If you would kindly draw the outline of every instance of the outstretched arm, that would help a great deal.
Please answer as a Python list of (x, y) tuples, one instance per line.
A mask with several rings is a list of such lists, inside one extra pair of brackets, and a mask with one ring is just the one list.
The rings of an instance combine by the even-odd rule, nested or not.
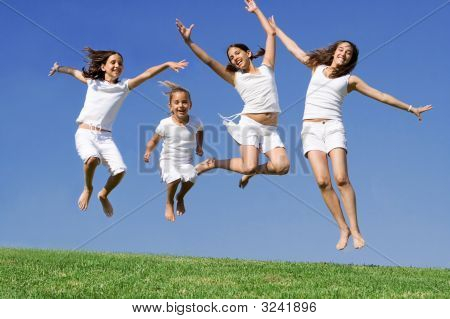
[(181, 21), (177, 19), (176, 24), (179, 31), (186, 44), (194, 53), (197, 57), (207, 65), (224, 80), (234, 86), (234, 73), (227, 71), (225, 66), (215, 60), (211, 57), (201, 48), (191, 40), (191, 35), (194, 24), (193, 24), (188, 28), (185, 27)]
[(83, 72), (74, 68), (66, 66), (61, 66), (56, 62), (55, 62), (49, 73), (49, 76), (53, 76), (56, 72), (61, 73), (68, 74), (72, 76), (78, 80), (86, 84), (87, 83), (87, 79), (83, 76)]
[(275, 28), (272, 27), (267, 19), (260, 9), (256, 5), (255, 1), (251, 0), (245, 0), (246, 5), (246, 9), (250, 12), (256, 14), (256, 15), (267, 35), (266, 42), (265, 53), (263, 63), (267, 65), (273, 69), (275, 65), (276, 45), (275, 35), (276, 36)]
[(176, 72), (179, 72), (180, 69), (184, 69), (188, 64), (189, 63), (184, 60), (177, 62), (167, 62), (160, 65), (155, 66), (148, 69), (146, 71), (139, 75), (134, 78), (130, 79), (128, 83), (128, 86), (130, 90), (135, 88), (140, 85), (147, 80), (155, 76), (168, 68), (172, 68), (171, 69)]
[(149, 162), (150, 156), (151, 154), (158, 144), (160, 140), (161, 136), (158, 134), (154, 134), (152, 138), (147, 142), (146, 147), (146, 151), (144, 155), (144, 162)]
[(378, 101), (412, 113), (421, 121), (422, 119), (421, 113), (428, 111), (432, 109), (432, 105), (428, 105), (421, 107), (412, 107), (412, 105), (407, 104), (386, 93), (384, 93), (375, 89), (370, 86), (357, 76), (352, 75), (349, 79), (349, 92), (355, 90), (369, 97)]
[(269, 20), (269, 22), (274, 29), (275, 27), (276, 33), (276, 34), (282, 42), (286, 47), (289, 52), (294, 55), (295, 58), (299, 60), (302, 64), (304, 64), (308, 66), (307, 63), (309, 59), (309, 57), (306, 52), (301, 49), (294, 40), (293, 40), (284, 33), (276, 24), (274, 17), (272, 16)]

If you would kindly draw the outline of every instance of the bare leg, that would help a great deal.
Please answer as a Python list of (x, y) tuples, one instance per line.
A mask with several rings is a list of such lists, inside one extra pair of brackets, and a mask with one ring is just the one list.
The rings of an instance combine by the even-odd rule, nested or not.
[(180, 190), (176, 196), (177, 204), (177, 209), (176, 207), (177, 215), (179, 216), (183, 215), (185, 212), (186, 211), (184, 203), (184, 197), (189, 190), (191, 189), (194, 184), (195, 183), (189, 182), (182, 182)]
[(115, 175), (111, 175), (108, 179), (106, 184), (98, 194), (98, 198), (100, 201), (102, 205), (103, 209), (104, 212), (107, 217), (112, 217), (113, 213), (113, 208), (109, 200), (108, 201), (108, 196), (113, 189), (118, 185), (124, 176), (126, 172), (122, 172)]
[(78, 202), (78, 206), (81, 211), (86, 211), (88, 207), (89, 202), (93, 189), (93, 187), (92, 182), (96, 167), (99, 165), (100, 160), (96, 157), (91, 157), (85, 162), (84, 166), (85, 184), (84, 189), (79, 198)]
[(290, 167), (290, 163), (285, 148), (277, 147), (265, 153), (268, 160), (265, 164), (262, 164), (258, 166), (254, 175), (244, 175), (241, 179), (239, 183), (239, 188), (245, 188), (249, 181), (251, 177), (257, 174), (278, 175), (283, 175), (288, 173)]
[(310, 151), (308, 154), (308, 159), (314, 173), (316, 181), (320, 189), (323, 198), (327, 206), (337, 223), (340, 230), (340, 239), (336, 245), (336, 249), (341, 250), (346, 247), (350, 233), (349, 228), (344, 218), (338, 197), (332, 186), (328, 165), (328, 161), (326, 153), (319, 151)]
[[(200, 174), (211, 169), (217, 168), (224, 169), (238, 173), (251, 175), (255, 173), (258, 163), (258, 156), (259, 152), (257, 148), (253, 146), (247, 145), (241, 145), (240, 148), (241, 154), (241, 158), (235, 158), (220, 160), (213, 159), (209, 159), (197, 165), (196, 167), (198, 174)], [(207, 161), (210, 161), (208, 166)]]
[(336, 183), (340, 192), (343, 204), (350, 223), (350, 231), (353, 238), (354, 248), (359, 249), (365, 246), (365, 242), (360, 232), (357, 217), (357, 213), (356, 196), (353, 188), (350, 182), (348, 175), (347, 159), (345, 150), (341, 148), (336, 148), (331, 151), (329, 155), (331, 160)]
[(167, 185), (167, 198), (165, 212), (165, 216), (166, 220), (173, 222), (175, 221), (174, 206), (174, 197), (178, 186), (181, 180), (179, 179), (177, 180), (172, 182), (168, 184)]

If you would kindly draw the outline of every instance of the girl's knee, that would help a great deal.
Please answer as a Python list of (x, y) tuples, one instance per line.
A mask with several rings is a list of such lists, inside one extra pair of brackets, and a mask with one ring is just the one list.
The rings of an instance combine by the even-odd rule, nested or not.
[(255, 164), (249, 164), (245, 165), (245, 164), (243, 165), (242, 174), (247, 175), (253, 175), (255, 174), (257, 169), (257, 165)]
[(88, 166), (98, 166), (100, 163), (100, 159), (97, 157), (91, 157), (84, 163)]
[(287, 157), (285, 158), (281, 158), (277, 160), (273, 161), (274, 160), (271, 161), (272, 173), (278, 175), (284, 175), (288, 173), (290, 168), (290, 163), (288, 158)]
[(278, 165), (277, 172), (280, 175), (284, 175), (288, 173), (290, 169), (290, 163), (288, 159), (286, 159), (279, 164), (281, 165)]
[(338, 187), (344, 187), (350, 184), (350, 183), (349, 179), (347, 175), (337, 175), (339, 176), (335, 176), (335, 180)]
[(318, 186), (321, 190), (327, 190), (331, 188), (331, 181), (329, 177), (318, 177), (316, 181)]

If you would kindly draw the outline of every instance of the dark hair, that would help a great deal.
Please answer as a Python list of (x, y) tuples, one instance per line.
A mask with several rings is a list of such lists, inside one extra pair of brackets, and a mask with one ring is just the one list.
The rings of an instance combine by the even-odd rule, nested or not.
[(359, 51), (356, 45), (350, 41), (344, 40), (339, 40), (325, 48), (316, 49), (308, 54), (309, 58), (306, 65), (312, 68), (315, 68), (320, 65), (325, 65), (330, 66), (333, 60), (335, 52), (338, 46), (343, 43), (349, 43), (353, 50), (352, 56), (350, 60), (347, 64), (335, 69), (330, 76), (332, 78), (336, 78), (350, 73), (356, 66), (358, 59)]
[(172, 97), (174, 93), (178, 92), (182, 92), (186, 93), (190, 102), (192, 103), (190, 92), (186, 89), (182, 87), (175, 83), (168, 81), (159, 81), (160, 84), (170, 89), (169, 91), (163, 93), (167, 96), (169, 96), (169, 104), (171, 103)]
[(231, 62), (228, 55), (228, 50), (229, 52), (230, 48), (235, 47), (240, 49), (246, 52), (250, 51), (251, 55), (250, 59), (252, 60), (264, 55), (266, 50), (260, 47), (256, 54), (252, 53), (252, 52), (247, 45), (240, 43), (235, 43), (229, 45), (226, 52), (229, 62), (230, 63), (226, 66), (226, 70), (232, 72), (237, 72), (239, 69), (234, 66)]
[(120, 56), (123, 62), (123, 56), (119, 52), (110, 50), (105, 51), (101, 50), (95, 50), (89, 47), (87, 47), (82, 50), (86, 52), (87, 64), (87, 70), (83, 67), (82, 71), (85, 78), (105, 80), (105, 72), (101, 68), (102, 64), (106, 64), (109, 57), (116, 54)]

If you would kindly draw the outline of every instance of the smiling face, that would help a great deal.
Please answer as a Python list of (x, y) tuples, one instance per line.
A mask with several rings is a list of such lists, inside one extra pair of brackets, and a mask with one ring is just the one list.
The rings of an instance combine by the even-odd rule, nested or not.
[(340, 67), (345, 65), (349, 63), (352, 57), (353, 53), (353, 48), (350, 43), (346, 42), (341, 42), (337, 47), (334, 53), (332, 65), (336, 67)]
[(228, 58), (231, 64), (235, 67), (242, 70), (248, 70), (250, 67), (251, 63), (251, 59), (250, 59), (252, 55), (251, 51), (246, 51), (240, 48), (236, 47), (230, 47), (227, 52)]
[(189, 109), (190, 111), (192, 105), (189, 94), (187, 92), (183, 91), (174, 91), (176, 92), (171, 93), (169, 105), (170, 110), (173, 115), (179, 120), (184, 122), (188, 117), (189, 115)]
[(109, 82), (114, 82), (119, 78), (123, 71), (123, 61), (122, 57), (118, 54), (114, 54), (110, 56), (109, 56), (106, 62), (106, 63), (101, 65), (101, 69), (105, 72), (105, 80)]

